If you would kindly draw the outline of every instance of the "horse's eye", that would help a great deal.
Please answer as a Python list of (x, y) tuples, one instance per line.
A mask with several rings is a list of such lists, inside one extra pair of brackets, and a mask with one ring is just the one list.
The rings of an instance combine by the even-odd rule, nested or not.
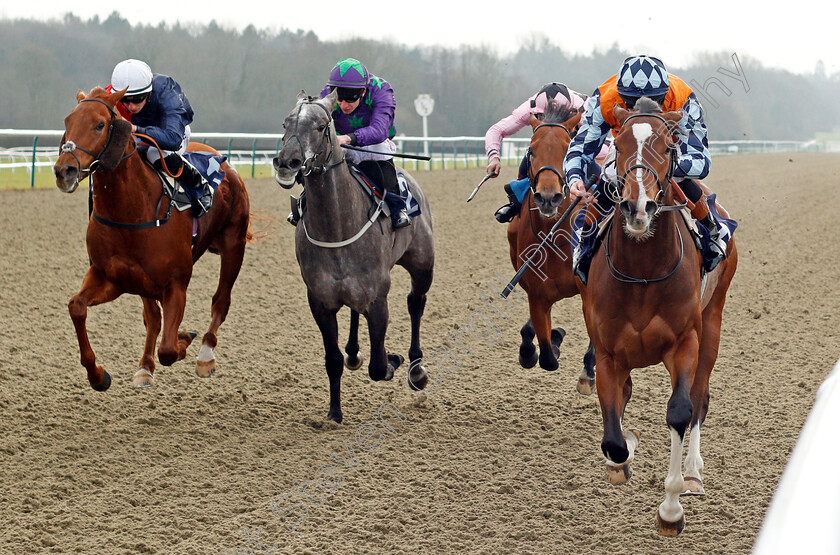
[(287, 127), (285, 122), (283, 122), (282, 126), (285, 131), (286, 128)]
[(103, 130), (105, 126), (104, 122), (99, 122), (95, 128), (98, 132), (99, 131)]
[(318, 131), (320, 132), (322, 132), (326, 129), (326, 125), (324, 124), (319, 124), (318, 127)]

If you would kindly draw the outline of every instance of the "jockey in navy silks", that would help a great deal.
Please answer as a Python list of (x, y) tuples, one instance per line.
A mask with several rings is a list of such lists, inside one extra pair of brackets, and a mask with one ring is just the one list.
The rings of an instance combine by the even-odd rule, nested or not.
[[(153, 74), (147, 63), (135, 59), (128, 59), (117, 64), (112, 72), (111, 85), (107, 88), (112, 92), (128, 89), (117, 106), (123, 117), (132, 123), (132, 132), (146, 135), (154, 140), (160, 148), (166, 168), (175, 175), (182, 167), (183, 171), (178, 179), (185, 187), (198, 187), (202, 182), (202, 177), (192, 165), (184, 160), (183, 156), (190, 139), (190, 124), (193, 120), (193, 111), (188, 100), (177, 82), (169, 76), (161, 74)], [(146, 158), (158, 171), (162, 171), (161, 154), (156, 147), (144, 149)]]

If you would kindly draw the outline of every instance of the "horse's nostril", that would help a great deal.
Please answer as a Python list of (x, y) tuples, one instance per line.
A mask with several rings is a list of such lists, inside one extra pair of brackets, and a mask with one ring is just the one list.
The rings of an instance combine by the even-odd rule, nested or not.
[(537, 192), (533, 195), (535, 203), (541, 205), (544, 203), (543, 195), (541, 193)]
[(652, 200), (648, 200), (646, 203), (645, 210), (649, 217), (653, 217), (655, 214), (657, 210), (657, 203)]
[(619, 207), (622, 214), (626, 217), (630, 217), (634, 215), (635, 211), (635, 205), (629, 201), (625, 200), (619, 203)]

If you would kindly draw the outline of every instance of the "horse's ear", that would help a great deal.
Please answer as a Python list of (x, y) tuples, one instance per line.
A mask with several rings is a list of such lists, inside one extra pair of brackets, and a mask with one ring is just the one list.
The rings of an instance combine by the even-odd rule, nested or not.
[(669, 130), (672, 134), (687, 135), (687, 132), (680, 127), (680, 122), (685, 114), (683, 110), (676, 110), (678, 111), (667, 112), (662, 114), (662, 118), (666, 120)]
[(324, 100), (328, 101), (327, 103), (327, 107), (331, 109), (337, 102), (337, 89), (333, 89), (325, 98), (324, 96)]
[(305, 90), (301, 90), (297, 97), (297, 102), (299, 103), (307, 100), (308, 99), (308, 95), (306, 94)]
[(80, 89), (79, 89), (76, 96), (77, 102), (81, 102), (86, 96), (84, 92)]
[(530, 115), (529, 123), (533, 129), (534, 129), (542, 123), (542, 121), (533, 114)]
[(630, 111), (623, 108), (617, 104), (613, 107), (613, 115), (615, 116), (619, 126), (623, 126), (624, 123), (630, 115), (631, 113)]
[(109, 98), (113, 100), (115, 105), (117, 101), (121, 100), (126, 93), (128, 89), (127, 85), (126, 88), (122, 90), (118, 91), (112, 91), (112, 93)]
[(583, 112), (578, 112), (577, 114), (568, 120), (561, 124), (569, 131), (570, 135), (573, 135), (575, 129), (578, 125), (580, 121), (583, 116)]

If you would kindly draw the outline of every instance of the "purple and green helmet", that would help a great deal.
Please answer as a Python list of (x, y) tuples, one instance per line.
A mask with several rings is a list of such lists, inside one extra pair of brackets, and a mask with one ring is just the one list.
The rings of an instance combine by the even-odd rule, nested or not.
[(370, 74), (361, 62), (353, 58), (345, 58), (336, 64), (330, 73), (327, 85), (331, 87), (352, 88), (367, 88), (370, 78)]

